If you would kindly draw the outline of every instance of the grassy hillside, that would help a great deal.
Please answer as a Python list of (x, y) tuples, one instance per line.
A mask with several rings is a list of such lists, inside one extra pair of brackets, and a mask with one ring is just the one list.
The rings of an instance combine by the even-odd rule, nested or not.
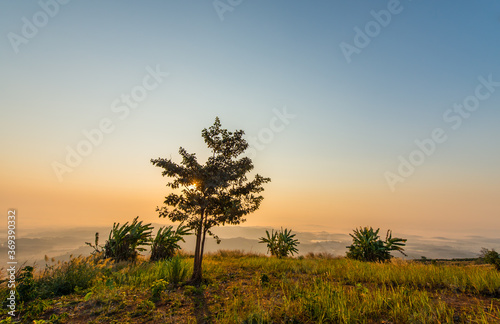
[[(463, 265), (440, 263), (409, 262), (396, 259), (386, 264), (361, 262), (347, 259), (322, 256), (281, 259), (232, 251), (221, 251), (204, 258), (204, 283), (199, 287), (190, 286), (185, 279), (175, 285), (179, 270), (185, 269), (188, 277), (194, 260), (188, 256), (183, 256), (178, 263), (139, 261), (133, 264), (96, 261), (91, 258), (74, 258), (69, 262), (55, 265), (35, 274), (35, 280), (18, 279), (18, 288), (27, 300), (20, 311), (21, 317), (15, 318), (23, 323), (78, 323), (440, 323), (500, 323), (500, 273), (488, 265), (478, 265), (468, 262)], [(4, 304), (1, 315), (5, 324), (11, 321)], [(4, 282), (0, 293), (3, 301), (8, 294)]]

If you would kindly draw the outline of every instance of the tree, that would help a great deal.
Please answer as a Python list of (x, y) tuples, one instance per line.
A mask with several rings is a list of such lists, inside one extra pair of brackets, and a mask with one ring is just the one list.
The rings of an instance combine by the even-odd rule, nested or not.
[(207, 233), (219, 242), (219, 238), (210, 231), (212, 227), (228, 224), (235, 225), (245, 221), (244, 216), (257, 210), (264, 198), (259, 194), (264, 190), (263, 185), (271, 180), (256, 174), (253, 180), (249, 181), (247, 175), (254, 167), (250, 158), (241, 156), (249, 145), (243, 137), (244, 131), (238, 130), (233, 133), (221, 128), (220, 120), (217, 116), (212, 127), (202, 129), (202, 136), (211, 153), (205, 164), (200, 164), (195, 154), (190, 154), (182, 147), (178, 150), (183, 160), (178, 164), (169, 159), (160, 158), (151, 160), (152, 165), (163, 168), (162, 175), (174, 178), (166, 186), (178, 191), (171, 193), (165, 197), (164, 207), (156, 209), (161, 217), (167, 217), (171, 220), (183, 222), (194, 231), (196, 239), (193, 274), (191, 280), (194, 284), (202, 281), (202, 265), (205, 239)]
[(494, 249), (490, 250), (485, 248), (482, 248), (480, 252), (480, 259), (481, 259), (485, 262), (494, 266), (496, 270), (500, 271), (500, 254)]
[(378, 261), (382, 262), (390, 259), (391, 257), (390, 251), (398, 251), (406, 256), (403, 248), (407, 240), (400, 238), (392, 238), (392, 230), (388, 230), (386, 236), (386, 240), (382, 241), (378, 235), (380, 228), (374, 231), (372, 227), (365, 227), (363, 228), (355, 229), (353, 234), (349, 234), (353, 239), (353, 244), (347, 247), (349, 250), (346, 254), (348, 258), (364, 261), (374, 262)]

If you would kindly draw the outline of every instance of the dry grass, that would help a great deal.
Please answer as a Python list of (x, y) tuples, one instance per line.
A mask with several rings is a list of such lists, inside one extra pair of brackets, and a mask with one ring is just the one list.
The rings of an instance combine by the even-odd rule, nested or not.
[[(145, 261), (120, 266), (99, 264), (97, 270), (90, 267), (66, 267), (80, 271), (99, 271), (86, 289), (76, 289), (73, 293), (60, 297), (39, 298), (24, 308), (22, 322), (32, 323), (34, 319), (57, 323), (279, 323), (498, 323), (500, 316), (500, 273), (488, 266), (462, 265), (433, 265), (395, 259), (388, 263), (366, 263), (335, 257), (329, 254), (312, 254), (305, 257), (280, 259), (267, 257), (258, 254), (224, 250), (204, 256), (204, 283), (198, 287), (191, 286), (186, 282), (177, 285), (164, 282), (167, 272), (165, 262), (150, 263)], [(193, 259), (184, 254), (183, 262), (188, 269), (192, 268)], [(162, 289), (159, 294), (154, 292), (158, 287)], [(81, 275), (74, 273), (70, 277)]]

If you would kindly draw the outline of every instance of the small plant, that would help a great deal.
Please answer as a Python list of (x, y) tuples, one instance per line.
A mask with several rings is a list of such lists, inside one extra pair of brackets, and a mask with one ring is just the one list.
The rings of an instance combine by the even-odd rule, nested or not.
[(151, 286), (151, 291), (152, 295), (151, 300), (154, 302), (160, 301), (162, 292), (165, 290), (168, 284), (168, 282), (162, 279), (157, 279), (159, 280), (155, 280)]
[(494, 250), (496, 249), (489, 250), (485, 248), (482, 248), (480, 254), (480, 258), (486, 263), (490, 264), (494, 266), (496, 270), (500, 271), (500, 255), (499, 253)]
[(356, 291), (361, 295), (367, 295), (369, 293), (369, 289), (365, 287), (360, 283), (357, 283), (355, 287)]
[(269, 276), (266, 274), (262, 274), (260, 278), (261, 285), (264, 286), (268, 284), (270, 280)]
[(131, 314), (132, 317), (138, 317), (143, 316), (149, 314), (156, 309), (156, 307), (154, 303), (152, 301), (148, 300), (143, 300), (138, 304), (136, 309), (134, 313)]
[(34, 323), (48, 323), (43, 320), (34, 320), (35, 319), (40, 317), (40, 315), (50, 308), (49, 302), (45, 300), (38, 300), (40, 301), (30, 303), (27, 305), (25, 307), (23, 316), (22, 316), (24, 320), (29, 319), (33, 319), (33, 324)]
[(129, 226), (128, 222), (121, 226), (119, 223), (114, 223), (113, 228), (110, 232), (108, 241), (106, 241), (104, 248), (104, 258), (113, 258), (116, 262), (123, 261), (135, 261), (139, 252), (146, 251), (141, 246), (150, 244), (151, 231), (152, 229), (151, 224), (142, 224), (142, 221), (138, 222), (138, 218), (137, 216)]
[(157, 234), (152, 241), (151, 253), (150, 260), (155, 261), (169, 259), (173, 257), (176, 251), (180, 249), (179, 243), (180, 241), (185, 242), (183, 235), (190, 235), (189, 228), (181, 223), (174, 232), (173, 230), (173, 226), (163, 227), (159, 229)]
[(98, 274), (105, 269), (108, 260), (98, 260), (92, 256), (72, 258), (68, 261), (49, 266), (47, 265), (40, 277), (37, 280), (37, 292), (41, 298), (45, 298), (55, 296), (59, 296), (71, 294), (75, 292), (80, 292), (90, 287)]
[(184, 294), (185, 296), (196, 295), (200, 295), (203, 293), (203, 289), (205, 289), (201, 286), (197, 286), (187, 285), (185, 286), (184, 287)]
[(174, 256), (171, 260), (167, 261), (166, 277), (167, 281), (168, 281), (174, 284), (178, 284), (186, 279), (188, 270), (187, 265), (179, 256)]
[(295, 253), (298, 253), (298, 249), (296, 247), (299, 243), (297, 239), (294, 238), (296, 234), (291, 234), (291, 230), (281, 228), (280, 232), (272, 230), (270, 234), (266, 229), (266, 237), (261, 237), (259, 243), (266, 243), (268, 248), (268, 252), (270, 252), (272, 256), (275, 256), (279, 258), (286, 257)]
[(387, 231), (385, 242), (380, 239), (378, 234), (380, 229), (374, 231), (372, 227), (365, 227), (363, 228), (355, 229), (353, 234), (349, 234), (353, 239), (352, 245), (348, 246), (349, 251), (346, 253), (348, 258), (364, 261), (375, 262), (379, 261), (381, 262), (389, 260), (392, 257), (390, 253), (392, 251), (398, 251), (406, 256), (403, 248), (407, 240), (400, 238), (393, 238), (391, 229)]
[(99, 246), (99, 234), (97, 231), (95, 234), (95, 240), (94, 244), (87, 242), (84, 243), (94, 249), (91, 253), (93, 255), (97, 255), (103, 252), (102, 246)]
[(36, 298), (35, 283), (33, 274), (34, 268), (30, 266), (26, 266), (19, 270), (18, 278), (17, 293), (19, 294), (20, 300), (24, 302), (28, 302)]

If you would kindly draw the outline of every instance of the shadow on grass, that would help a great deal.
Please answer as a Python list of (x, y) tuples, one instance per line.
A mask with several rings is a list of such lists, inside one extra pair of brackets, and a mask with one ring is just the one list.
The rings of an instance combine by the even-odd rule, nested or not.
[(193, 287), (190, 292), (189, 295), (192, 302), (193, 308), (193, 315), (196, 319), (196, 323), (198, 324), (213, 323), (212, 314), (209, 309), (207, 301), (205, 297), (204, 289), (201, 287)]

